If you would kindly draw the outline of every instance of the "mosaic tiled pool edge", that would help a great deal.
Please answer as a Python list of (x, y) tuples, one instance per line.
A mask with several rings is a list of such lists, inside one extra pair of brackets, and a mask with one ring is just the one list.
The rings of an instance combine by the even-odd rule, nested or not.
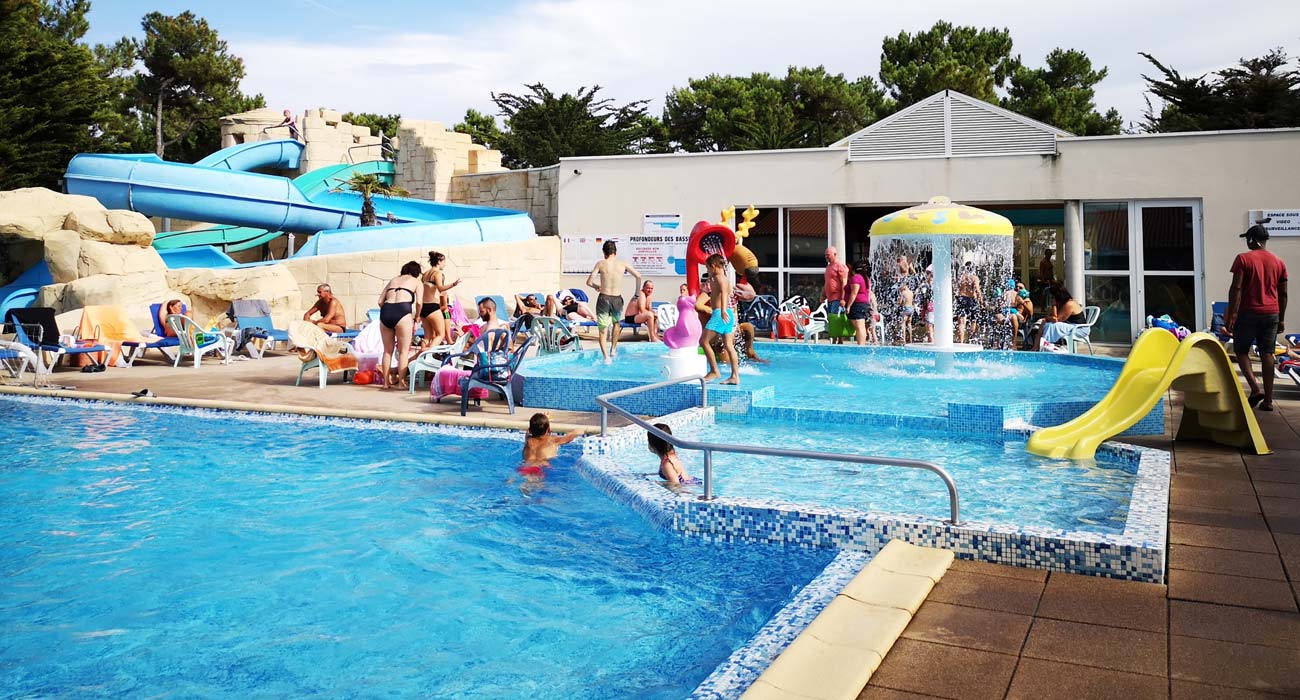
[[(1164, 451), (1115, 443), (1104, 443), (1101, 452), (1136, 461), (1136, 474), (1123, 533), (1100, 533), (969, 521), (955, 527), (938, 518), (876, 513), (848, 508), (800, 505), (772, 499), (718, 498), (706, 504), (691, 494), (679, 495), (620, 466), (613, 457), (629, 446), (639, 447), (645, 436), (642, 430), (632, 427), (610, 431), (609, 437), (584, 439), (584, 453), (577, 465), (594, 484), (652, 521), (715, 542), (760, 542), (805, 547), (829, 547), (874, 553), (891, 539), (902, 539), (910, 543), (952, 550), (958, 558), (1161, 584), (1165, 574), (1170, 456)], [(712, 412), (689, 409), (663, 418), (675, 427), (713, 420)], [(1029, 430), (1005, 430), (1007, 438), (1024, 439)]]
[(732, 700), (739, 697), (775, 659), (821, 612), (870, 561), (872, 556), (862, 552), (843, 551), (825, 567), (821, 573), (801, 589), (789, 603), (774, 615), (750, 640), (719, 665), (692, 693), (689, 700)]
[[(1023, 424), (1042, 426), (1059, 425), (1081, 415), (1095, 405), (1095, 401), (1045, 399), (1041, 401), (1000, 404), (947, 403), (947, 416), (877, 413), (776, 405), (775, 387), (737, 388), (709, 384), (709, 403), (725, 413), (743, 414), (758, 418), (779, 418), (796, 422), (835, 422), (839, 424), (974, 433), (1000, 433), (1005, 426)], [(547, 365), (571, 361), (571, 353), (534, 358), (521, 369), (523, 387), (521, 405), (556, 410), (599, 411), (594, 398), (599, 395), (644, 386), (646, 379), (611, 379), (548, 374)], [(665, 415), (699, 406), (698, 385), (689, 382), (616, 399), (619, 406), (639, 415)], [(1122, 432), (1123, 436), (1158, 435), (1165, 431), (1166, 403), (1161, 398), (1152, 410), (1136, 424)], [(1119, 362), (1113, 358), (1045, 353), (1021, 353), (1017, 356), (1041, 364), (1062, 363)], [(856, 346), (765, 344), (767, 348), (777, 347), (777, 355), (791, 352), (847, 352), (862, 351)]]

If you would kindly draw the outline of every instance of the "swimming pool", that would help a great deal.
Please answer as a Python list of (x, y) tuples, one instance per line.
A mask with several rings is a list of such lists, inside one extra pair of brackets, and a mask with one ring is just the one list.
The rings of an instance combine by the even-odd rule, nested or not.
[[(1008, 421), (1021, 421), (1038, 426), (1056, 425), (1080, 415), (1107, 394), (1124, 364), (1112, 358), (1044, 353), (983, 352), (957, 355), (952, 370), (936, 370), (934, 352), (890, 347), (765, 342), (757, 345), (757, 352), (771, 363), (742, 366), (742, 385), (739, 389), (713, 384), (709, 397), (726, 411), (770, 418), (775, 408), (783, 416), (808, 410), (814, 413), (802, 417), (814, 422), (837, 420), (873, 425), (989, 432), (1000, 432)], [(597, 410), (594, 396), (663, 379), (662, 364), (666, 348), (654, 342), (620, 345), (618, 358), (610, 365), (601, 364), (595, 350), (529, 359), (522, 367), (524, 406), (573, 410)], [(660, 415), (698, 405), (698, 386), (682, 385), (620, 400), (619, 404), (636, 413)], [(1164, 432), (1163, 402), (1125, 434), (1148, 434)]]
[[(706, 442), (778, 446), (782, 448), (915, 459), (940, 463), (959, 486), (963, 521), (1102, 533), (1122, 533), (1127, 523), (1129, 501), (1136, 481), (1137, 460), (1130, 456), (1105, 452), (1092, 464), (1040, 457), (1026, 452), (1024, 439), (983, 436), (955, 436), (941, 432), (801, 426), (793, 431), (789, 425), (743, 420), (722, 415), (713, 425), (691, 427), (678, 433), (687, 439)], [(780, 500), (786, 503), (853, 508), (884, 514), (929, 516), (939, 520), (948, 517), (948, 493), (936, 475), (924, 470), (748, 455), (720, 452), (714, 454), (714, 491), (717, 496)], [(681, 454), (689, 474), (702, 475), (702, 455), (696, 451)], [(656, 466), (650, 458), (646, 478), (657, 481)]]
[(0, 472), (3, 591), (0, 595), (0, 694), (19, 697), (388, 697), (683, 698), (832, 559), (829, 551), (715, 545), (665, 532), (597, 491), (571, 468), (577, 451), (566, 451), (539, 489), (515, 476), (519, 438), (488, 433), (451, 435), (419, 427), (0, 399), (0, 443), (10, 452)]

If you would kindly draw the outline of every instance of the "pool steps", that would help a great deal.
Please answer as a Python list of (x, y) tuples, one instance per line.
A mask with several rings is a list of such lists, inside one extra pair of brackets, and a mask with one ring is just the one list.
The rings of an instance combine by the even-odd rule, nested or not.
[(857, 697), (933, 588), (948, 570), (954, 558), (952, 551), (917, 546), (893, 539), (872, 560), (778, 657), (741, 696), (742, 700), (851, 700)]

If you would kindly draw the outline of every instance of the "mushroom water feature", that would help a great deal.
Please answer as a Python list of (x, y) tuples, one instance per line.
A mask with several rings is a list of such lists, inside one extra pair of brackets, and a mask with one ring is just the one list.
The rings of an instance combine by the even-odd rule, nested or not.
[[(1010, 276), (1014, 227), (1007, 218), (995, 213), (951, 202), (947, 197), (936, 196), (924, 204), (894, 212), (876, 220), (870, 228), (872, 273), (872, 287), (887, 319), (904, 319), (894, 324), (899, 327), (912, 320), (902, 317), (898, 301), (902, 286), (907, 283), (915, 294), (914, 305), (923, 316), (926, 312), (923, 299), (931, 299), (933, 306), (933, 342), (907, 343), (907, 347), (935, 351), (937, 372), (943, 373), (954, 366), (956, 353), (981, 350), (980, 344), (954, 342), (954, 279), (960, 280), (962, 275), (973, 275), (979, 304), (967, 312), (972, 323), (986, 323), (989, 319), (988, 308), (999, 301), (989, 297), (998, 295)], [(913, 270), (900, 269), (899, 258), (908, 264), (918, 266)], [(931, 261), (928, 269), (919, 265), (928, 253)], [(924, 281), (929, 268), (933, 271), (933, 283)], [(917, 292), (929, 288), (928, 295)], [(953, 260), (960, 260), (960, 270)]]

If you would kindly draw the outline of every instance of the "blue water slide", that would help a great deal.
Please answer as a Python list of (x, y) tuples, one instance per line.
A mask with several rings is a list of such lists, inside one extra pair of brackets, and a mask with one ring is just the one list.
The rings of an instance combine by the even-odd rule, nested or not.
[(242, 171), (248, 171), (264, 168), (297, 169), (305, 148), (303, 144), (295, 140), (274, 140), (253, 142), (235, 145), (215, 152), (195, 163), (195, 166)]
[(12, 308), (24, 308), (34, 303), (41, 287), (53, 283), (53, 279), (46, 262), (41, 260), (22, 273), (10, 283), (0, 288), (0, 319), (4, 318), (5, 312)]
[(533, 223), (526, 214), (511, 210), (376, 196), (373, 205), (384, 226), (359, 228), (363, 198), (354, 192), (326, 191), (309, 197), (288, 178), (229, 169), (233, 167), (286, 166), (301, 154), (301, 144), (291, 141), (276, 141), (242, 145), (221, 151), (204, 160), (218, 167), (165, 161), (152, 154), (79, 154), (70, 161), (65, 177), (67, 192), (92, 196), (111, 209), (129, 209), (150, 216), (167, 217), (304, 234), (318, 234), (295, 255), (304, 256), (398, 248), (528, 240), (536, 236)]

